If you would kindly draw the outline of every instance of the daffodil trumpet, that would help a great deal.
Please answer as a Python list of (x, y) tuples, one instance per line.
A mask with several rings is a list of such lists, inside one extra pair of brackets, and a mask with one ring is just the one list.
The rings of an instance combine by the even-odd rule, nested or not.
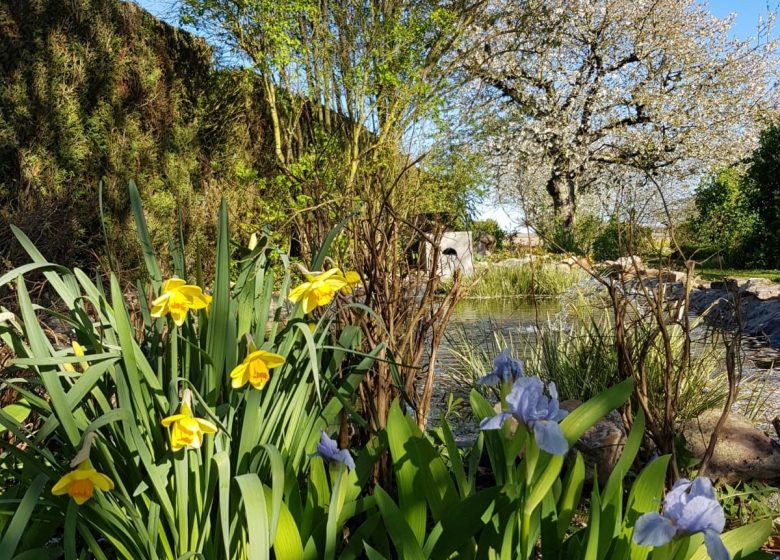
[(170, 429), (170, 433), (171, 451), (176, 452), (184, 448), (194, 449), (198, 449), (202, 446), (204, 434), (212, 434), (217, 432), (217, 427), (211, 422), (201, 418), (194, 417), (192, 414), (189, 391), (186, 391), (178, 413), (164, 418), (161, 422), (162, 426)]
[(95, 487), (104, 492), (106, 492), (114, 489), (114, 482), (106, 475), (93, 468), (89, 459), (85, 459), (75, 469), (61, 477), (57, 483), (52, 487), (52, 494), (56, 496), (68, 494), (79, 505), (83, 504), (93, 496)]
[(177, 326), (182, 326), (189, 310), (196, 311), (202, 309), (207, 309), (213, 297), (204, 293), (200, 287), (186, 284), (184, 280), (177, 278), (172, 278), (165, 281), (162, 290), (162, 294), (152, 302), (151, 317), (159, 318), (169, 314)]
[(285, 360), (283, 356), (263, 350), (253, 350), (254, 345), (250, 343), (249, 345), (250, 352), (243, 361), (230, 372), (231, 385), (234, 389), (238, 389), (249, 383), (256, 389), (262, 390), (270, 378), (270, 370), (279, 367), (284, 364)]

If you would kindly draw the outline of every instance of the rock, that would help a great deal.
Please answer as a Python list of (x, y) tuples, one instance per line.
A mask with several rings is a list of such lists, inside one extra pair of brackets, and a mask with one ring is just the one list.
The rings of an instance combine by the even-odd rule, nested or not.
[[(752, 425), (749, 419), (738, 413), (731, 412), (721, 431), (709, 468), (708, 475), (712, 478), (730, 484), (734, 484), (740, 481), (758, 481), (774, 485), (780, 482), (780, 446), (763, 432)], [(697, 418), (687, 421), (682, 427), (688, 449), (698, 458), (702, 458), (709, 443), (710, 436), (721, 414), (721, 410), (713, 409), (705, 412)]]
[(580, 257), (582, 258), (577, 259), (575, 263), (571, 266), (580, 268), (583, 270), (588, 272), (592, 272), (593, 267), (589, 259), (584, 257)]
[(622, 272), (627, 272), (641, 274), (646, 268), (640, 256), (631, 256), (621, 257), (617, 259), (616, 264)]
[[(577, 450), (582, 453), (586, 467), (586, 477), (590, 482), (593, 478), (593, 471), (595, 466), (600, 484), (605, 484), (610, 474), (614, 468), (622, 452), (626, 439), (626, 431), (620, 414), (612, 410), (608, 415), (600, 420), (582, 435), (570, 452), (570, 460), (574, 458)], [(582, 403), (577, 400), (568, 400), (560, 403), (560, 407), (571, 412)]]
[(773, 283), (767, 279), (761, 278), (752, 278), (740, 287), (740, 292), (751, 295), (762, 301), (780, 298), (780, 285)]
[(668, 283), (680, 283), (684, 284), (687, 280), (687, 273), (682, 271), (662, 270), (658, 276), (661, 282)]
[(562, 263), (557, 263), (555, 266), (556, 270), (563, 273), (568, 273), (571, 271), (571, 267), (568, 263), (564, 262), (560, 262)]
[[(780, 286), (765, 279), (754, 279), (746, 280), (727, 279), (711, 282), (709, 288), (693, 290), (691, 294), (691, 310), (696, 313), (705, 315), (706, 323), (720, 328), (731, 329), (741, 326), (745, 335), (756, 337), (768, 342), (771, 346), (780, 347)], [(739, 291), (739, 321), (735, 311), (735, 291)]]

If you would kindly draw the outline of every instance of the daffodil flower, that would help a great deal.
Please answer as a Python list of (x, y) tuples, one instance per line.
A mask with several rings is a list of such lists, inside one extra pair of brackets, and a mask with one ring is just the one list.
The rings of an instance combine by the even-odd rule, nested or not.
[(344, 280), (346, 284), (341, 290), (342, 293), (348, 295), (352, 293), (354, 288), (362, 283), (362, 279), (358, 273), (354, 271), (348, 271), (341, 274), (340, 278)]
[(71, 496), (78, 505), (82, 505), (93, 496), (95, 487), (104, 492), (114, 489), (114, 483), (107, 475), (97, 472), (92, 466), (88, 459), (81, 462), (77, 468), (63, 476), (52, 488), (52, 494), (57, 496), (67, 494)]
[(284, 365), (285, 359), (280, 355), (262, 350), (256, 350), (247, 355), (243, 362), (234, 368), (230, 375), (232, 381), (231, 386), (236, 389), (243, 387), (248, 381), (255, 389), (262, 390), (270, 377), (269, 370)]
[(172, 451), (176, 452), (185, 447), (195, 449), (200, 449), (203, 441), (203, 435), (207, 433), (217, 433), (217, 427), (209, 421), (199, 418), (193, 417), (189, 403), (186, 400), (182, 402), (179, 413), (165, 418), (161, 422), (164, 427), (170, 427), (171, 437), (171, 447)]
[(188, 310), (207, 309), (213, 297), (203, 293), (200, 287), (186, 284), (184, 280), (177, 278), (172, 278), (165, 281), (163, 285), (162, 294), (152, 302), (151, 316), (157, 318), (170, 314), (176, 325), (180, 326), (184, 323)]
[(338, 291), (348, 285), (347, 281), (344, 276), (338, 268), (334, 268), (317, 275), (306, 274), (307, 281), (303, 283), (291, 291), (288, 296), (289, 300), (294, 303), (302, 302), (304, 313), (308, 313), (319, 307), (326, 305), (332, 300)]
[[(71, 342), (75, 357), (76, 356), (81, 357), (85, 356), (85, 349), (75, 340)], [(75, 372), (74, 364), (68, 363), (63, 364), (65, 370), (71, 372)], [(86, 371), (89, 366), (87, 362), (83, 361), (78, 363), (82, 372), (86, 372)]]

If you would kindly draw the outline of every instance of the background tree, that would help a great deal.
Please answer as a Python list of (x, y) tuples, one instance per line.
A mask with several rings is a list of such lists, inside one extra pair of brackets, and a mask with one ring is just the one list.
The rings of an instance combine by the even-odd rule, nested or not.
[(750, 183), (742, 172), (736, 168), (729, 168), (703, 179), (695, 194), (695, 206), (698, 213), (692, 224), (697, 243), (721, 252), (729, 261), (733, 261), (741, 251), (746, 240), (753, 234), (756, 222), (756, 212), (751, 203)]
[(494, 135), (490, 145), (491, 153), (507, 155), (516, 165), (509, 189), (524, 188), (547, 193), (556, 217), (565, 231), (572, 232), (581, 195), (592, 190), (611, 187), (611, 177), (627, 168), (675, 179), (742, 159), (757, 145), (759, 116), (776, 106), (772, 83), (776, 72), (774, 43), (731, 40), (727, 35), (732, 21), (716, 19), (696, 0), (598, 0), (591, 2), (571, 2), (567, 0), (493, 0), (485, 13), (485, 18), (472, 27), (472, 39), (484, 48), (475, 50), (467, 66), (487, 103), (485, 115)]
[(777, 235), (780, 230), (780, 123), (776, 122), (761, 134), (760, 144), (754, 153), (748, 174), (749, 179), (752, 183), (750, 191), (750, 204), (757, 214), (758, 221), (755, 234), (754, 260), (760, 265), (772, 268), (780, 268), (780, 246), (777, 241)]
[[(250, 69), (261, 81), (273, 129), (273, 150), (280, 196), (288, 196), (304, 262), (317, 249), (332, 228), (347, 217), (340, 259), (349, 261), (362, 275), (367, 290), (363, 302), (376, 311), (372, 315), (345, 309), (344, 321), (361, 324), (369, 348), (384, 343), (389, 361), (379, 360), (365, 382), (361, 402), (371, 430), (384, 428), (392, 398), (400, 394), (415, 408), (419, 425), (425, 425), (429, 411), (437, 348), (458, 295), (457, 285), (443, 301), (433, 302), (439, 281), (435, 269), (442, 223), (427, 218), (445, 206), (456, 210), (469, 208), (463, 202), (473, 182), (462, 177), (461, 166), (439, 165), (456, 154), (440, 138), (446, 137), (445, 98), (453, 86), (453, 70), (459, 62), (457, 52), (464, 32), (478, 12), (480, 0), (392, 0), (383, 2), (294, 0), (282, 2), (266, 0), (183, 0), (183, 18), (250, 65)], [(410, 260), (413, 249), (428, 246), (428, 260)]]

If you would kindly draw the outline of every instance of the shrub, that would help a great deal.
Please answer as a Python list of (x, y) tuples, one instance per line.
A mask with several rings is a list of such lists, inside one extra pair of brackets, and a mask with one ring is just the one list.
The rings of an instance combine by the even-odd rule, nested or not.
[(495, 241), (495, 250), (499, 250), (503, 248), (506, 236), (506, 232), (501, 228), (496, 220), (492, 219), (487, 219), (483, 220), (476, 220), (471, 225), (471, 229), (475, 241), (479, 241), (480, 237), (484, 235), (492, 236)]
[(652, 229), (648, 227), (639, 225), (631, 221), (626, 222), (618, 221), (614, 216), (596, 238), (593, 244), (593, 255), (596, 260), (613, 260), (625, 256), (646, 254), (652, 250)]
[(751, 263), (755, 266), (775, 267), (780, 260), (780, 251), (776, 238), (776, 233), (780, 228), (780, 122), (776, 122), (762, 133), (759, 146), (753, 154), (748, 174), (751, 185), (748, 198), (751, 210), (757, 214), (757, 226), (753, 236), (746, 245), (751, 255)]
[(573, 253), (581, 255), (590, 255), (593, 250), (594, 244), (598, 237), (605, 227), (604, 223), (600, 218), (587, 214), (577, 218), (574, 228), (573, 233), (558, 224), (553, 227), (551, 238), (552, 242), (547, 244), (547, 249), (554, 253)]

